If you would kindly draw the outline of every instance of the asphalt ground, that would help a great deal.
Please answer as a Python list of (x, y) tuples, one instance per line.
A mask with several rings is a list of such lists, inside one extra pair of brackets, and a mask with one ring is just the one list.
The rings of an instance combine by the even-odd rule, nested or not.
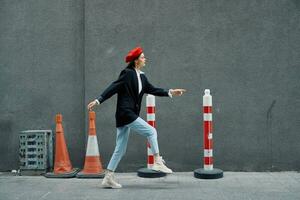
[(110, 200), (114, 199), (131, 200), (151, 199), (174, 200), (193, 200), (197, 199), (210, 200), (216, 200), (220, 199), (229, 200), (257, 200), (261, 199), (268, 200), (300, 200), (300, 173), (296, 172), (224, 172), (224, 178), (211, 180), (199, 179), (194, 178), (193, 172), (176, 172), (163, 178), (140, 178), (134, 173), (116, 173), (117, 180), (123, 185), (123, 189), (105, 189), (101, 187), (101, 179), (79, 179), (75, 178), (63, 179), (51, 179), (40, 176), (14, 176), (9, 173), (0, 173), (0, 200), (33, 200), (37, 199), (62, 200)]

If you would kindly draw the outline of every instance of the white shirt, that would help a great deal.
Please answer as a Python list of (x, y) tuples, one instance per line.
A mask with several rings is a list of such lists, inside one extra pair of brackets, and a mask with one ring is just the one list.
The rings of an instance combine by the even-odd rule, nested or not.
[(137, 75), (138, 81), (138, 89), (139, 95), (142, 90), (142, 84), (140, 74), (141, 74), (145, 73), (137, 69), (135, 69)]

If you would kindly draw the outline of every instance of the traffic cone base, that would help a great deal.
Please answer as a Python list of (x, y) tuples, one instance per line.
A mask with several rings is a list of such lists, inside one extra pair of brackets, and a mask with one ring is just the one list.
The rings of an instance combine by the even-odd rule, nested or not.
[(103, 172), (99, 173), (86, 173), (80, 172), (76, 174), (76, 177), (79, 178), (104, 178), (105, 174), (104, 170)]
[(80, 169), (78, 168), (74, 168), (70, 171), (65, 173), (58, 174), (53, 172), (49, 172), (44, 175), (47, 178), (71, 178), (76, 177), (76, 173), (77, 175)]
[(98, 156), (86, 156), (85, 162), (85, 166), (83, 170), (76, 175), (77, 178), (104, 178), (105, 174), (105, 173), (100, 162), (100, 160)]

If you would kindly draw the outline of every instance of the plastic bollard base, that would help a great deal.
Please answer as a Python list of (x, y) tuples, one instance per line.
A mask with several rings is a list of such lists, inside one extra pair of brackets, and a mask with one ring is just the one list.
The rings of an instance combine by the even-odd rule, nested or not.
[(212, 170), (205, 170), (202, 168), (194, 170), (194, 176), (195, 178), (204, 179), (215, 179), (222, 178), (223, 176), (223, 171), (220, 169), (215, 168)]
[(138, 170), (137, 174), (139, 177), (148, 178), (158, 178), (166, 176), (166, 173), (155, 171), (151, 169), (146, 168), (142, 168)]

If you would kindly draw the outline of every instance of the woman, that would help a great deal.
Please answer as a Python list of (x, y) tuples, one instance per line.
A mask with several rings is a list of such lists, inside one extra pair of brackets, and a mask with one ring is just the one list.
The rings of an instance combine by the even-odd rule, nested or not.
[(122, 188), (121, 184), (117, 183), (114, 177), (114, 173), (122, 157), (126, 151), (129, 135), (131, 129), (140, 134), (147, 137), (154, 155), (154, 161), (153, 170), (168, 173), (172, 173), (172, 170), (167, 167), (159, 153), (156, 129), (151, 126), (141, 118), (139, 116), (142, 98), (144, 93), (151, 94), (157, 96), (180, 96), (187, 90), (181, 89), (170, 89), (168, 90), (157, 88), (150, 84), (145, 75), (141, 70), (145, 65), (146, 59), (144, 55), (142, 47), (136, 47), (129, 52), (125, 59), (126, 63), (129, 63), (127, 67), (123, 70), (121, 72), (118, 79), (111, 84), (98, 98), (88, 104), (88, 109), (91, 110), (93, 106), (98, 105), (102, 103), (116, 93), (118, 94), (117, 101), (116, 120), (117, 134), (115, 150), (107, 167), (107, 172), (102, 183), (103, 187), (116, 188)]

